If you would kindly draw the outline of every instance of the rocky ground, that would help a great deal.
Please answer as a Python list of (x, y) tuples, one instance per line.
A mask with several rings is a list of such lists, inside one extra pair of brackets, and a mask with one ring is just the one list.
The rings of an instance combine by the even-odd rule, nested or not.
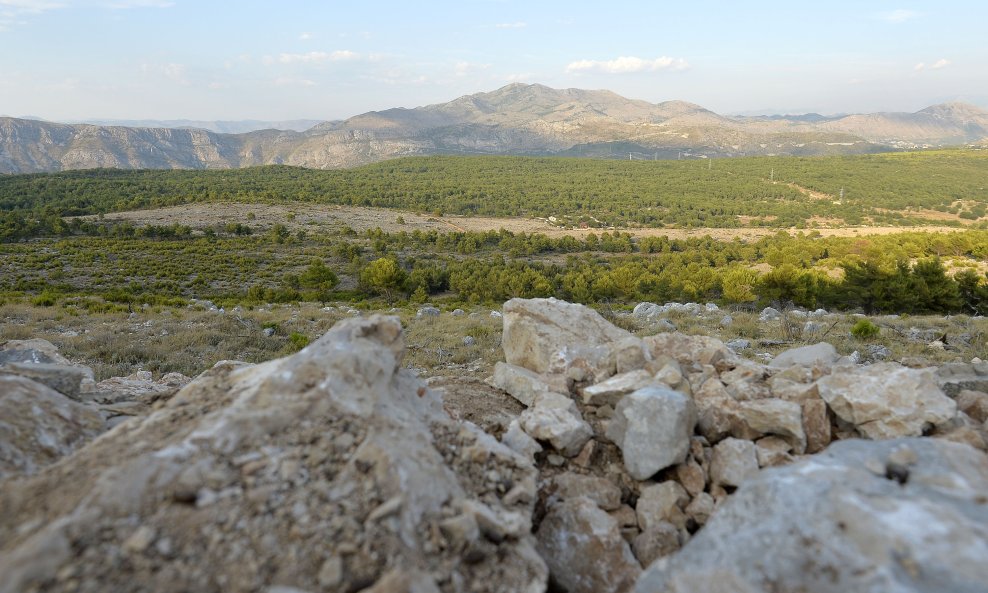
[[(726, 592), (985, 591), (988, 571), (988, 362), (900, 365), (878, 350), (843, 356), (827, 341), (744, 359), (745, 345), (673, 330), (637, 336), (585, 307), (551, 299), (511, 300), (503, 306), (502, 358), (487, 379), (447, 374), (424, 379), (406, 367), (406, 334), (396, 317), (376, 315), (349, 317), (297, 354), (259, 364), (223, 361), (196, 378), (142, 373), (95, 382), (91, 369), (74, 364), (45, 340), (9, 340), (0, 351), (0, 593), (27, 591), (415, 591)], [(668, 307), (643, 302), (631, 317), (670, 324)], [(924, 334), (924, 346), (939, 352), (951, 346)], [(818, 323), (810, 312), (799, 323)]]

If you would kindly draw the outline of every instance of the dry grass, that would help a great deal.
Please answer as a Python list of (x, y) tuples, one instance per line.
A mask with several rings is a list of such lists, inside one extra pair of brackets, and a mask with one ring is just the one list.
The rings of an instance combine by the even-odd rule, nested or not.
[[(151, 371), (155, 376), (174, 371), (193, 376), (225, 359), (259, 362), (288, 354), (300, 348), (299, 334), (311, 340), (319, 337), (338, 321), (354, 314), (346, 305), (326, 311), (316, 304), (276, 305), (220, 312), (198, 307), (144, 307), (129, 313), (125, 310), (93, 313), (66, 300), (48, 308), (16, 301), (0, 304), (0, 340), (43, 338), (57, 345), (68, 359), (93, 367), (98, 379), (128, 375), (138, 370)], [(891, 359), (930, 364), (988, 358), (988, 319), (964, 316), (872, 317), (882, 332), (873, 340), (861, 341), (852, 337), (849, 330), (858, 317), (840, 313), (817, 319), (803, 318), (798, 312), (786, 311), (780, 320), (761, 322), (753, 312), (723, 310), (700, 315), (674, 314), (667, 317), (681, 332), (714, 336), (726, 341), (736, 338), (750, 339), (752, 347), (741, 354), (758, 360), (792, 347), (828, 340), (845, 356), (856, 350), (867, 360), (869, 345), (883, 345), (891, 351)], [(437, 317), (416, 318), (416, 307), (377, 312), (399, 315), (406, 330), (405, 340), (407, 347), (404, 365), (428, 375), (490, 376), (495, 361), (503, 359), (501, 347), (502, 319), (490, 316), (490, 308), (476, 308), (454, 317), (447, 308)], [(641, 336), (664, 331), (655, 323), (644, 323), (624, 311), (604, 307), (602, 313), (618, 325)], [(929, 341), (946, 335), (946, 349), (929, 348)], [(734, 321), (722, 328), (721, 320), (729, 312)], [(807, 321), (817, 324), (816, 329), (805, 326)], [(265, 335), (265, 328), (273, 328), (273, 335)]]

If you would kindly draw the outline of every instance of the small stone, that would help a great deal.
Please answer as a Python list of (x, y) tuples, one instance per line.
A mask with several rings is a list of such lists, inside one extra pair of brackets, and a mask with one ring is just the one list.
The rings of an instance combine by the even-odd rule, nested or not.
[(576, 456), (593, 434), (590, 425), (584, 421), (574, 401), (562, 394), (549, 392), (537, 396), (532, 407), (524, 411), (519, 418), (522, 429), (537, 440), (550, 442), (555, 449), (567, 457)]
[(686, 490), (691, 496), (695, 496), (704, 490), (706, 486), (706, 476), (705, 472), (699, 463), (690, 456), (685, 463), (676, 466), (675, 471), (676, 479)]
[(749, 441), (733, 438), (727, 438), (714, 446), (710, 472), (710, 479), (714, 484), (731, 487), (738, 487), (746, 480), (756, 475), (759, 469), (755, 444)]
[(535, 455), (543, 450), (536, 440), (527, 434), (521, 427), (517, 418), (511, 421), (508, 429), (502, 436), (502, 443), (529, 460), (534, 461)]
[(647, 386), (655, 382), (652, 374), (645, 370), (641, 369), (619, 374), (597, 384), (586, 387), (582, 390), (583, 404), (596, 406), (609, 405), (614, 406), (627, 394)]
[(321, 586), (332, 589), (342, 584), (344, 567), (342, 557), (333, 555), (326, 559), (321, 566), (318, 575), (318, 581)]
[(562, 500), (567, 500), (580, 497), (585, 497), (593, 501), (603, 510), (615, 510), (621, 507), (621, 489), (607, 479), (593, 476), (588, 476), (567, 472), (552, 478), (553, 495)]
[(438, 308), (430, 306), (426, 306), (419, 308), (416, 314), (416, 318), (428, 318), (437, 317), (440, 315), (440, 311)]
[(699, 525), (705, 525), (715, 510), (715, 502), (714, 497), (710, 494), (705, 492), (701, 492), (694, 497), (685, 510), (687, 517), (693, 520)]
[(639, 526), (644, 530), (663, 521), (671, 523), (678, 529), (685, 529), (686, 517), (681, 508), (689, 503), (690, 497), (686, 490), (677, 482), (669, 480), (664, 482), (647, 486), (642, 489), (635, 508)]
[(673, 525), (667, 522), (660, 522), (639, 533), (633, 540), (632, 547), (634, 554), (643, 567), (647, 567), (658, 559), (673, 554), (681, 548), (679, 530)]
[(143, 552), (153, 543), (156, 536), (155, 530), (151, 527), (146, 525), (142, 525), (130, 536), (122, 543), (122, 548), (126, 553), (133, 554), (138, 554)]
[(760, 468), (786, 465), (792, 462), (794, 458), (790, 453), (792, 446), (784, 440), (776, 436), (770, 436), (755, 441), (758, 464)]
[(816, 453), (827, 447), (831, 440), (831, 425), (825, 400), (815, 398), (803, 401), (801, 405), (802, 411), (803, 430), (806, 437), (806, 446), (805, 453), (810, 454)]
[(664, 468), (680, 463), (684, 460), (689, 449), (689, 440), (697, 421), (696, 409), (692, 399), (664, 386), (650, 386), (628, 394), (619, 403), (606, 432), (607, 437), (621, 449), (625, 467), (634, 479), (645, 480)]

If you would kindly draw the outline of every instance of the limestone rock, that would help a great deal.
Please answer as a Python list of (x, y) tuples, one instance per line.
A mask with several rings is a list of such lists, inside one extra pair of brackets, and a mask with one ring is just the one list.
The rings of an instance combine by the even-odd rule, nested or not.
[(705, 492), (701, 492), (695, 496), (691, 502), (687, 506), (685, 510), (687, 517), (693, 520), (699, 525), (705, 525), (713, 514), (716, 505), (713, 496)]
[(653, 384), (656, 380), (651, 373), (643, 369), (619, 374), (599, 383), (583, 388), (581, 392), (584, 404), (599, 406), (604, 405), (615, 406), (624, 395)]
[(778, 435), (786, 439), (797, 454), (801, 454), (806, 449), (806, 436), (803, 428), (802, 409), (798, 403), (776, 399), (762, 399), (758, 400), (741, 402), (739, 406), (745, 422), (750, 428), (760, 433)]
[(48, 363), (7, 363), (0, 367), (0, 374), (6, 374), (22, 376), (43, 384), (72, 399), (78, 399), (83, 381), (88, 378), (92, 378), (92, 370), (80, 367)]
[(41, 339), (31, 339), (27, 340), (9, 340), (0, 345), (0, 364), (13, 363), (45, 364), (72, 365), (69, 361), (60, 354), (57, 347), (47, 340)]
[(504, 328), (502, 341), (506, 362), (540, 373), (552, 372), (569, 374), (575, 380), (598, 381), (615, 374), (616, 364), (611, 345), (634, 336), (608, 322), (597, 312), (585, 306), (551, 298), (547, 299), (512, 299), (503, 306)]
[(537, 530), (538, 550), (548, 566), (552, 580), (558, 583), (568, 593), (624, 592), (631, 588), (641, 572), (640, 565), (633, 555), (628, 543), (622, 536), (616, 520), (587, 498), (575, 498), (552, 506)]
[(635, 508), (639, 526), (645, 531), (663, 521), (670, 523), (678, 529), (685, 529), (686, 517), (682, 509), (690, 502), (690, 497), (686, 490), (677, 482), (669, 480), (664, 482), (649, 485), (642, 488)]
[[(294, 356), (251, 366), (221, 362), (145, 416), (120, 425), (74, 453), (70, 463), (57, 463), (30, 477), (0, 482), (0, 593), (47, 588), (85, 593), (108, 591), (263, 591), (275, 585), (309, 591), (324, 590), (334, 581), (333, 590), (432, 590), (439, 581), (458, 591), (544, 591), (548, 573), (530, 532), (537, 472), (530, 462), (469, 423), (454, 422), (443, 410), (439, 396), (402, 367), (403, 339), (398, 318), (377, 316), (346, 319)], [(408, 575), (424, 573), (423, 588), (406, 581), (395, 589), (383, 577), (399, 568)], [(456, 530), (445, 520), (467, 515), (477, 524), (478, 538), (465, 517)], [(120, 560), (128, 549), (148, 545), (145, 552)], [(146, 537), (131, 540), (138, 526), (147, 526)], [(342, 566), (326, 565), (333, 556), (341, 557)]]
[(686, 490), (691, 496), (695, 496), (704, 490), (706, 486), (706, 473), (702, 466), (690, 455), (684, 463), (675, 467), (675, 478)]
[(170, 373), (155, 381), (150, 371), (139, 371), (125, 377), (113, 377), (96, 383), (96, 390), (104, 394), (111, 394), (116, 399), (126, 399), (130, 400), (157, 396), (174, 393), (177, 389), (189, 383), (191, 379), (179, 373)]
[[(816, 593), (873, 592), (924, 592), (965, 593), (983, 590), (988, 577), (988, 506), (983, 504), (984, 492), (988, 491), (988, 457), (968, 447), (925, 438), (875, 442), (855, 440), (836, 443), (824, 452), (787, 467), (766, 471), (743, 485), (677, 554), (651, 565), (636, 584), (635, 593), (725, 593), (775, 591), (804, 591)], [(906, 444), (916, 457), (903, 473), (885, 470), (895, 450)], [(877, 465), (877, 473), (868, 468)]]
[(551, 494), (561, 500), (569, 500), (582, 497), (592, 500), (597, 506), (606, 511), (612, 511), (621, 508), (621, 489), (609, 480), (599, 477), (567, 472), (556, 476), (552, 480), (550, 488)]
[(831, 424), (826, 403), (821, 399), (808, 399), (801, 404), (802, 409), (803, 429), (806, 436), (806, 445), (805, 452), (811, 454), (823, 450), (831, 441)]
[(757, 459), (758, 464), (760, 468), (780, 466), (789, 464), (793, 461), (792, 450), (792, 445), (781, 438), (776, 436), (767, 436), (755, 442)]
[(525, 368), (499, 361), (495, 364), (492, 385), (504, 391), (526, 406), (532, 406), (536, 397), (541, 394), (549, 392), (551, 388), (541, 376)]
[(510, 422), (508, 429), (502, 437), (502, 443), (520, 455), (533, 462), (535, 455), (543, 450), (536, 440), (527, 434), (521, 427), (517, 418)]
[(616, 407), (614, 417), (608, 426), (606, 436), (621, 449), (625, 467), (631, 476), (639, 480), (645, 480), (664, 468), (680, 463), (685, 459), (690, 447), (690, 438), (697, 420), (696, 408), (691, 398), (663, 386), (648, 386), (626, 395)]
[(577, 455), (593, 434), (590, 425), (584, 421), (574, 401), (565, 395), (549, 392), (538, 396), (532, 407), (522, 413), (519, 419), (521, 426), (529, 435), (538, 440), (550, 442), (555, 449), (564, 455), (570, 457)]
[(680, 531), (673, 525), (666, 522), (659, 522), (644, 530), (635, 537), (632, 543), (632, 547), (634, 554), (641, 564), (646, 567), (659, 558), (671, 555), (680, 549)]
[(827, 366), (836, 362), (839, 356), (834, 346), (825, 342), (791, 349), (784, 351), (775, 357), (769, 364), (769, 368), (782, 369), (792, 366), (812, 367), (817, 366)]
[(964, 390), (970, 390), (988, 392), (988, 362), (973, 362), (971, 363), (950, 363), (940, 366), (936, 371), (937, 382), (945, 394), (952, 397)]
[(979, 391), (965, 390), (961, 390), (957, 395), (955, 399), (959, 409), (976, 421), (983, 423), (988, 420), (988, 393)]
[(676, 332), (645, 337), (644, 341), (654, 358), (664, 355), (671, 356), (684, 366), (690, 366), (694, 364), (708, 364), (715, 365), (722, 361), (726, 362), (736, 360), (736, 355), (719, 340), (713, 337), (688, 335)]
[(103, 418), (95, 409), (78, 403), (47, 386), (24, 377), (9, 375), (0, 375), (0, 479), (16, 475), (30, 475), (63, 457), (94, 438), (105, 428)]
[(631, 336), (618, 341), (612, 347), (615, 359), (616, 373), (625, 373), (642, 369), (648, 362), (652, 360), (650, 352), (641, 339), (637, 337)]
[(737, 487), (758, 473), (759, 468), (758, 464), (756, 447), (751, 441), (733, 438), (727, 438), (714, 446), (710, 470), (710, 479), (713, 484), (724, 486)]
[(910, 369), (894, 363), (880, 363), (860, 368), (848, 368), (817, 380), (817, 386), (821, 397), (841, 420), (851, 424), (867, 439), (880, 439), (921, 435), (926, 427), (943, 423), (953, 418), (956, 413), (956, 403), (945, 395), (937, 385), (932, 369)]

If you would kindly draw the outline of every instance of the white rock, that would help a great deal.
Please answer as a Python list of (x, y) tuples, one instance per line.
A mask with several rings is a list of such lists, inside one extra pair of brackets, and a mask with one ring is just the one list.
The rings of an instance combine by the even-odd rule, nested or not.
[(895, 363), (879, 363), (865, 367), (843, 368), (816, 381), (820, 396), (840, 419), (851, 424), (865, 437), (871, 439), (885, 439), (903, 436), (918, 436), (923, 434), (925, 428), (941, 424), (953, 419), (957, 411), (956, 403), (942, 392), (937, 383), (933, 369), (911, 369)]
[(576, 456), (593, 434), (591, 427), (583, 419), (575, 403), (567, 396), (558, 393), (548, 392), (537, 396), (532, 407), (524, 411), (519, 418), (520, 425), (524, 431), (537, 440), (550, 442), (557, 451), (568, 457)]
[(710, 470), (710, 476), (712, 483), (717, 485), (737, 487), (757, 474), (759, 469), (755, 444), (750, 441), (731, 437), (724, 440), (714, 446)]
[(812, 345), (789, 349), (779, 354), (770, 362), (768, 366), (775, 369), (782, 369), (797, 365), (806, 367), (821, 366), (828, 366), (836, 362), (839, 357), (835, 347), (825, 341)]
[(607, 437), (622, 450), (624, 464), (630, 475), (639, 480), (646, 480), (662, 469), (683, 462), (689, 450), (690, 438), (697, 421), (696, 408), (691, 398), (664, 386), (654, 385), (638, 390), (627, 395), (619, 402), (606, 432)]

